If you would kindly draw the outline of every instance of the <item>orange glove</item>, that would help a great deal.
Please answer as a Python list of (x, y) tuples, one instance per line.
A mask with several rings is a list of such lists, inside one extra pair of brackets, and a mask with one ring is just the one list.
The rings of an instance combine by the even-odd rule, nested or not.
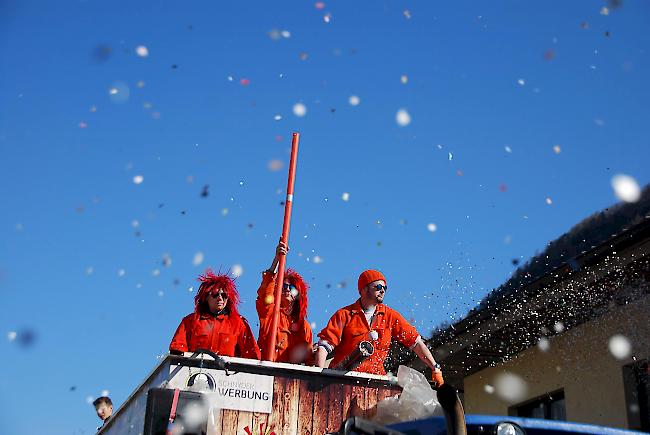
[(444, 380), (442, 375), (442, 371), (439, 367), (438, 369), (432, 370), (432, 380), (436, 387), (440, 387), (444, 384)]

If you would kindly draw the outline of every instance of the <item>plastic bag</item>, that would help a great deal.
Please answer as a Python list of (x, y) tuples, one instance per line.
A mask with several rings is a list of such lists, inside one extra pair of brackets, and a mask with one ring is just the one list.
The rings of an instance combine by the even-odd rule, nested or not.
[(403, 390), (400, 395), (384, 399), (377, 404), (377, 412), (372, 420), (381, 424), (390, 424), (398, 422), (415, 420), (427, 418), (436, 415), (443, 415), (442, 409), (438, 401), (436, 392), (431, 387), (425, 376), (418, 371), (400, 364), (398, 371), (397, 379), (399, 384)]

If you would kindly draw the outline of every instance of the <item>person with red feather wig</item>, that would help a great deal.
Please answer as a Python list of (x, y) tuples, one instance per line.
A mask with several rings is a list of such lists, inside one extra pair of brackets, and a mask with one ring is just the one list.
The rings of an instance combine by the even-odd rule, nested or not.
[(195, 311), (183, 318), (174, 335), (169, 348), (171, 353), (190, 352), (200, 349), (206, 349), (223, 356), (231, 356), (255, 359), (261, 359), (260, 351), (248, 322), (238, 311), (238, 306), (240, 299), (234, 280), (226, 274), (215, 274), (209, 268), (204, 275), (199, 276), (200, 285), (195, 300)]
[[(299, 364), (311, 364), (313, 360), (312, 339), (312, 330), (306, 318), (308, 302), (307, 294), (308, 286), (300, 275), (292, 269), (287, 269), (284, 276), (280, 309), (280, 314), (276, 336), (275, 361)], [(256, 306), (260, 322), (259, 341), (259, 347), (263, 350), (269, 345), (271, 338), (271, 326), (273, 318), (276, 275), (280, 255), (286, 255), (289, 248), (281, 241), (276, 248), (276, 253), (270, 268), (262, 272), (262, 281), (257, 293)]]

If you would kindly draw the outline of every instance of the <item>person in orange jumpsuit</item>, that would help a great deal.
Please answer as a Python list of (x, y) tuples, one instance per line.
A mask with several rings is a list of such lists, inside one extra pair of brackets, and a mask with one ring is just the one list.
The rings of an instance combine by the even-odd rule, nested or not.
[(225, 274), (214, 274), (209, 268), (205, 274), (199, 277), (200, 284), (198, 292), (195, 298), (195, 311), (183, 318), (174, 335), (169, 348), (172, 353), (191, 352), (200, 349), (206, 349), (223, 356), (231, 356), (255, 359), (261, 359), (260, 351), (250, 327), (245, 318), (239, 314), (237, 309), (240, 299), (233, 279)]
[[(308, 285), (298, 273), (291, 269), (285, 271), (276, 341), (275, 361), (298, 364), (305, 363), (309, 364), (313, 362), (312, 340), (313, 336), (311, 328), (306, 318), (308, 299), (307, 295)], [(280, 255), (286, 255), (287, 251), (286, 245), (280, 241), (276, 249), (276, 253), (270, 268), (262, 272), (262, 281), (257, 292), (256, 307), (260, 322), (259, 341), (259, 346), (264, 354), (264, 350), (270, 343), (271, 326), (273, 317), (277, 267)]]
[(384, 361), (388, 353), (393, 338), (415, 352), (420, 359), (432, 370), (433, 381), (439, 386), (444, 383), (441, 369), (415, 328), (407, 322), (400, 313), (383, 304), (384, 296), (388, 288), (383, 274), (375, 270), (366, 270), (359, 276), (358, 283), (359, 299), (354, 303), (336, 311), (324, 329), (318, 334), (319, 340), (316, 356), (316, 366), (325, 367), (327, 356), (334, 351), (334, 357), (330, 366), (335, 367), (358, 347), (362, 341), (368, 341), (374, 346), (374, 353), (354, 370), (354, 371), (385, 375)]

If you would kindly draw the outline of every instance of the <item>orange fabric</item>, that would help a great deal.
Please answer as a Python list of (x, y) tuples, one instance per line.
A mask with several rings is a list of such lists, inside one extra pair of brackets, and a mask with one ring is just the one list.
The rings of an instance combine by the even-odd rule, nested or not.
[(260, 351), (250, 327), (246, 320), (238, 314), (223, 315), (215, 316), (207, 314), (192, 313), (184, 318), (177, 329), (170, 344), (170, 350), (174, 351), (191, 352), (201, 348), (210, 350), (224, 356), (231, 356), (255, 359), (261, 359)]
[(441, 370), (436, 371), (435, 369), (433, 372), (432, 370), (432, 380), (436, 385), (436, 387), (441, 387), (444, 383), (444, 381)]
[[(384, 375), (385, 371), (383, 363), (388, 354), (391, 342), (393, 338), (410, 349), (415, 343), (419, 335), (416, 329), (406, 321), (400, 313), (382, 304), (377, 304), (371, 328), (366, 320), (359, 299), (354, 304), (341, 308), (332, 316), (327, 325), (317, 336), (322, 340), (327, 341), (334, 349), (334, 358), (329, 367), (334, 367), (355, 349), (361, 341), (370, 341), (374, 347), (374, 354), (361, 364), (355, 371)], [(372, 340), (370, 336), (370, 330), (377, 331), (378, 339)]]
[[(276, 362), (286, 362), (299, 364), (303, 362), (309, 364), (313, 361), (312, 344), (313, 334), (310, 326), (306, 319), (295, 319), (280, 310), (276, 340)], [(269, 343), (274, 306), (275, 275), (265, 271), (262, 275), (262, 281), (257, 293), (256, 306), (260, 324), (259, 338), (258, 340), (259, 346), (263, 351)]]
[(361, 290), (373, 281), (382, 280), (387, 284), (387, 280), (381, 272), (374, 270), (366, 270), (359, 275), (358, 282), (358, 290)]

